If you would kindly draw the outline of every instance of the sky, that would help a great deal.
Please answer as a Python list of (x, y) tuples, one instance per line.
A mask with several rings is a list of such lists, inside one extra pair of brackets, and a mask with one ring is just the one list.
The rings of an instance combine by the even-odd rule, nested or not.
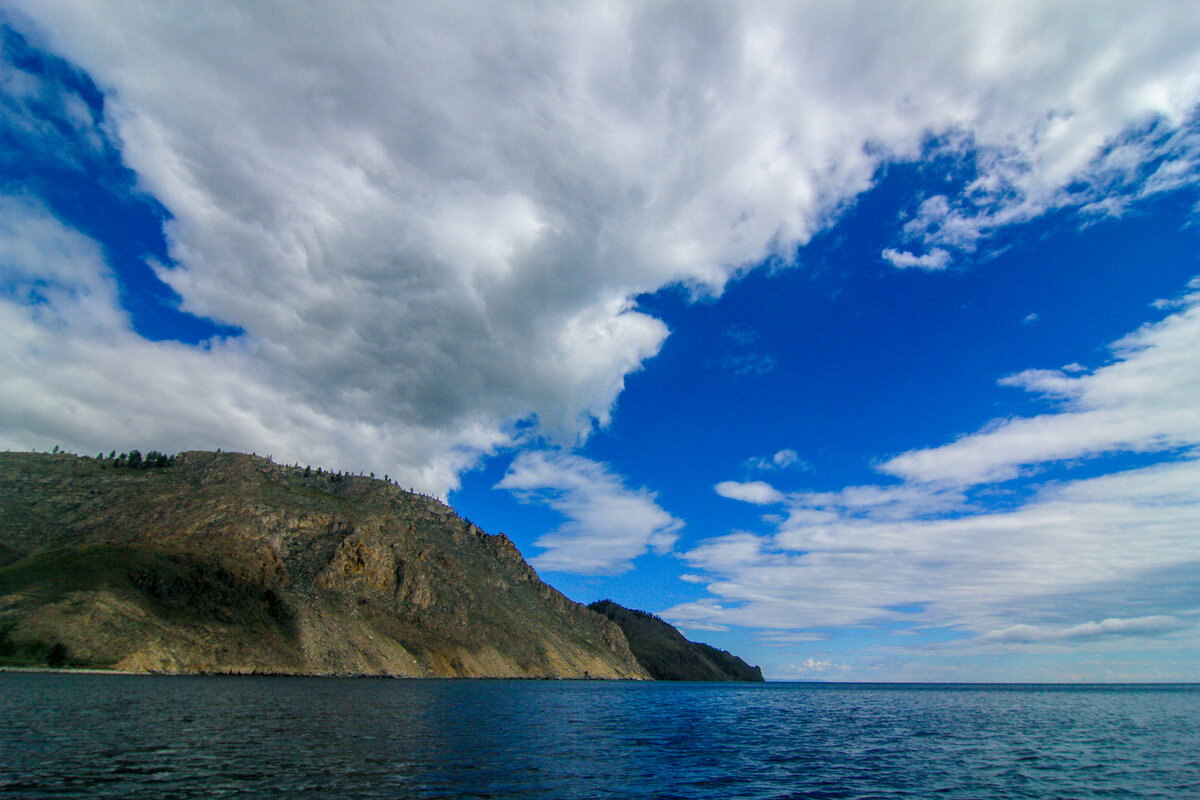
[(606, 598), (660, 615), (695, 638), (734, 651), (778, 681), (1200, 681), (1200, 16), (1184, 2), (509, 3), (0, 0), (0, 448), (73, 451), (226, 449), (381, 477), (442, 498), (488, 532), (506, 532), (543, 578), (580, 603)]

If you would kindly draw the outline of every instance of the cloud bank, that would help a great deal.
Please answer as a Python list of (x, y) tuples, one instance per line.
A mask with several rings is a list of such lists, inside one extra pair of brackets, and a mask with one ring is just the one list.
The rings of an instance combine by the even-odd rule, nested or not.
[(1160, 322), (1149, 324), (1113, 344), (1114, 362), (1087, 374), (1071, 370), (1028, 370), (1001, 380), (1001, 384), (1035, 392), (1061, 401), (1062, 409), (1035, 417), (998, 420), (986, 429), (943, 446), (900, 454), (880, 464), (879, 471), (912, 482), (967, 485), (1013, 478), (1028, 466), (1113, 452), (1149, 452), (1200, 445), (1200, 369), (1195, 368), (1195, 347), (1200, 338), (1200, 278), (1189, 283), (1189, 291), (1177, 301), (1185, 307)]
[[(371, 469), (440, 495), (483, 455), (518, 441), (514, 422), (535, 419), (539, 431), (570, 445), (606, 423), (627, 376), (656, 354), (669, 331), (634, 305), (636, 294), (679, 283), (706, 295), (769, 256), (783, 261), (870, 186), (879, 166), (938, 148), (972, 161), (976, 176), (962, 196), (928, 198), (885, 256), (899, 267), (942, 268), (999, 228), (1068, 205), (1090, 214), (1118, 213), (1142, 194), (1194, 181), (1196, 143), (1185, 124), (1200, 94), (1200, 21), (1185, 4), (801, 4), (573, 5), (420, 3), (272, 4), (55, 0), (9, 0), (6, 16), (31, 42), (79, 67), (103, 94), (103, 118), (49, 88), (46, 77), (5, 63), (6, 123), (63, 165), (111, 143), (143, 192), (165, 207), (169, 262), (155, 267), (186, 311), (242, 332), (196, 346), (146, 340), (135, 333), (102, 251), (32, 198), (9, 193), (6, 253), (34, 234), (47, 247), (37, 264), (17, 255), (5, 268), (19, 286), (35, 270), (52, 277), (58, 289), (4, 297), (3, 447), (112, 448), (114, 431), (133, 431), (146, 447), (236, 447), (349, 469)], [(981, 475), (1013, 468), (1013, 458), (978, 459), (966, 442), (953, 451)], [(935, 475), (919, 452), (889, 462), (893, 475)], [(1035, 433), (1014, 424), (988, 441)], [(29, 135), (52, 115), (54, 136)]]
[[(738, 532), (699, 543), (682, 555), (711, 596), (662, 613), (684, 624), (741, 625), (778, 630), (817, 631), (848, 626), (903, 630), (949, 628), (977, 653), (1015, 647), (1096, 646), (1124, 638), (1185, 635), (1195, 642), (1200, 603), (1195, 577), (1200, 571), (1196, 534), (1200, 527), (1200, 363), (1195, 356), (1200, 329), (1200, 281), (1193, 280), (1184, 295), (1163, 305), (1177, 310), (1115, 342), (1111, 363), (1089, 371), (1074, 363), (1060, 370), (1028, 370), (1000, 381), (1039, 394), (1057, 403), (1056, 409), (1035, 417), (1002, 419), (946, 445), (902, 454), (881, 462), (879, 471), (901, 482), (848, 488), (835, 492), (784, 492), (764, 482), (717, 484), (717, 494), (749, 503), (781, 507), (786, 516), (764, 517), (774, 529), (766, 534)], [(1047, 480), (1031, 497), (1006, 493), (1010, 479), (1062, 462), (1125, 457), (1135, 453), (1144, 466), (1106, 466), (1108, 474)]]

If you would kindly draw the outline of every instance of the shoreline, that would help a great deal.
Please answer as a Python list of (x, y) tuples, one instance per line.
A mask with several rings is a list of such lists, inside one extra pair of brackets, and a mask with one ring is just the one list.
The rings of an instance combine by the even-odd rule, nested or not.
[[(670, 683), (670, 681), (655, 681), (651, 679), (627, 678), (585, 678), (542, 676), (417, 676), (371, 673), (323, 673), (240, 671), (218, 672), (212, 671), (178, 672), (135, 671), (91, 667), (79, 668), (59, 668), (32, 666), (0, 665), (0, 673), (34, 673), (116, 675), (161, 677), (235, 677), (362, 679), (422, 681), (565, 681), (621, 683)], [(709, 683), (724, 683), (717, 681)]]
[(31, 666), (0, 665), (0, 673), (33, 673), (111, 675), (160, 677), (194, 677), (368, 679), (390, 679), (404, 681), (525, 681), (606, 683), (734, 685), (738, 686), (797, 685), (830, 688), (846, 687), (910, 689), (956, 689), (969, 688), (982, 689), (1031, 688), (1042, 687), (1054, 689), (1109, 688), (1200, 687), (1200, 681), (1116, 682), (918, 682), (890, 681), (794, 681), (782, 680), (750, 681), (694, 681), (646, 680), (626, 678), (570, 678), (509, 676), (475, 677), (427, 677), (358, 673), (341, 673), (227, 672), (150, 672), (95, 668), (58, 668)]

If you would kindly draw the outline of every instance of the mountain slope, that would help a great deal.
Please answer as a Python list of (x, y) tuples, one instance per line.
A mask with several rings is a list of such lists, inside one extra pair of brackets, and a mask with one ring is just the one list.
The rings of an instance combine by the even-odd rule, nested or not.
[(399, 675), (403, 676), (647, 678), (618, 627), (543, 583), (505, 536), (486, 534), (441, 503), (379, 480), (286, 466), (245, 454), (189, 452), (153, 468), (117, 466), (109, 459), (29, 453), (0, 453), (0, 663), (55, 663), (141, 671)]
[(716, 681), (763, 681), (761, 669), (750, 666), (734, 655), (706, 644), (689, 641), (675, 628), (659, 618), (646, 612), (627, 609), (610, 600), (603, 600), (590, 604), (588, 608), (605, 616), (620, 626), (635, 657), (655, 680)]

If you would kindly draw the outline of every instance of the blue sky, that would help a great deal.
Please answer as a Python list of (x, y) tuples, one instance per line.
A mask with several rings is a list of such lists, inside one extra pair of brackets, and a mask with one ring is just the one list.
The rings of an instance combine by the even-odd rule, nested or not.
[(0, 5), (0, 360), (0, 446), (12, 449), (232, 449), (382, 476), (442, 497), (487, 531), (508, 533), (548, 581), (582, 603), (605, 597), (658, 613), (696, 637), (738, 652), (778, 680), (1200, 680), (1200, 400), (1200, 210), (1200, 21), (1181, 3), (680, 4), (581, 4), (576, 7), (339, 4), (324, 6), (8, 0)]

